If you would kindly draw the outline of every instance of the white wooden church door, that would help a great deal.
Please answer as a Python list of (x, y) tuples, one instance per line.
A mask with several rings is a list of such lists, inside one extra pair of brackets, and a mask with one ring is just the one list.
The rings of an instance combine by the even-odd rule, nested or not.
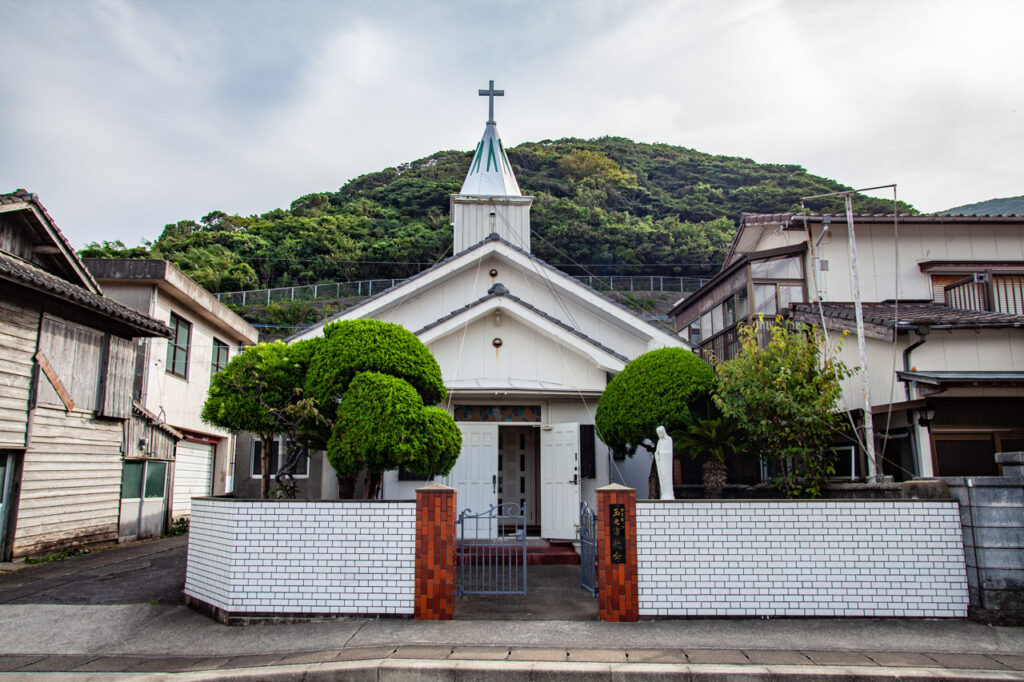
[(469, 509), (474, 514), (484, 513), (497, 503), (498, 447), (498, 425), (493, 423), (461, 422), (457, 424), (462, 433), (462, 447), (458, 458), (449, 476), (450, 485), (457, 490), (457, 508), (459, 512)]
[(579, 512), (581, 482), (579, 472), (579, 423), (555, 424), (541, 431), (541, 536), (547, 539), (575, 539)]

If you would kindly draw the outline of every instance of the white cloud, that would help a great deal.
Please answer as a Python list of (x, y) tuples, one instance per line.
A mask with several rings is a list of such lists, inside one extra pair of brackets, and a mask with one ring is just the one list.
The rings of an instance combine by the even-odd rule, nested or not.
[(1024, 6), (1014, 2), (752, 0), (745, 2), (594, 2), (455, 4), (303, 2), (296, 5), (192, 2), (158, 4), (113, 0), (85, 3), (0, 1), (0, 8), (18, 12), (19, 20), (0, 26), (5, 67), (0, 76), (0, 192), (23, 186), (38, 192), (72, 240), (155, 238), (164, 222), (202, 215), (213, 209), (251, 214), (284, 205), (304, 193), (336, 188), (349, 178), (448, 148), (472, 149), (486, 119), (486, 103), (474, 93), (492, 79), (509, 94), (495, 105), (506, 144), (568, 136), (617, 135), (780, 163), (793, 163), (853, 186), (898, 182), (902, 198), (926, 210), (1024, 192), (1021, 124), (1024, 48), (1016, 37)]

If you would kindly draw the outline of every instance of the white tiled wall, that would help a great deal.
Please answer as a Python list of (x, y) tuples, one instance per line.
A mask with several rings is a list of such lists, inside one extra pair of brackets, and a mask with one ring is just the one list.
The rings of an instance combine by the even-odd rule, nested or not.
[(185, 594), (232, 613), (345, 614), (412, 614), (414, 610), (415, 543), (415, 502), (262, 501), (198, 498), (192, 501)]
[(917, 501), (835, 501), (765, 501), (761, 502), (641, 501), (637, 503), (637, 547), (640, 615), (651, 616), (858, 616), (967, 617), (968, 594), (959, 512), (957, 502)]

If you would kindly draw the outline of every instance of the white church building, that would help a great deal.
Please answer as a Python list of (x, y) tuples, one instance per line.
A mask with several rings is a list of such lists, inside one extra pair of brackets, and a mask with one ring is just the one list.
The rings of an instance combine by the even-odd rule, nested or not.
[[(607, 383), (635, 357), (661, 347), (690, 347), (680, 338), (531, 255), (530, 211), (533, 197), (522, 195), (500, 139), (493, 114), (493, 96), (504, 94), (488, 88), (490, 116), (460, 192), (450, 197), (455, 255), (394, 287), (332, 317), (329, 321), (368, 318), (397, 323), (414, 332), (439, 361), (448, 395), (445, 404), (463, 433), (463, 449), (451, 474), (437, 480), (458, 490), (458, 508), (480, 512), (497, 503), (526, 503), (527, 525), (538, 528), (542, 537), (552, 539), (575, 538), (581, 499), (595, 503), (595, 489), (615, 480), (645, 492), (651, 459), (643, 454), (624, 460), (615, 459), (593, 431), (597, 401)], [(390, 471), (384, 478), (381, 495), (386, 499), (411, 499), (424, 480)], [(290, 341), (320, 336), (323, 322), (294, 335)], [(329, 468), (324, 465), (323, 497), (328, 497)]]

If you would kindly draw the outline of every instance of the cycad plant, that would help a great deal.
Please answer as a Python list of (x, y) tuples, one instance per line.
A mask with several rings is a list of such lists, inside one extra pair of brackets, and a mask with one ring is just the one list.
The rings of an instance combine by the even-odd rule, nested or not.
[(702, 469), (702, 479), (706, 498), (721, 498), (727, 478), (726, 457), (741, 449), (744, 439), (738, 423), (726, 417), (720, 416), (714, 418), (694, 419), (686, 426), (685, 431), (675, 438), (675, 447), (689, 454), (694, 459), (701, 456), (705, 459)]

